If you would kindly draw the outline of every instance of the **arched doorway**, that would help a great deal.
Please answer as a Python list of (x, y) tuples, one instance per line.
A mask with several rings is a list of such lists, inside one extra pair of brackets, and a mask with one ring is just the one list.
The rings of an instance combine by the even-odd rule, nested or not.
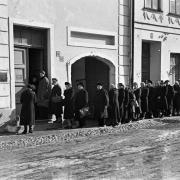
[(88, 57), (83, 57), (78, 60), (72, 64), (71, 69), (71, 80), (73, 88), (76, 90), (77, 87), (76, 86), (78, 82), (83, 82), (87, 91), (88, 91), (89, 99), (89, 104), (92, 105), (94, 96), (96, 90), (96, 86), (97, 82), (99, 82), (103, 83), (104, 87), (104, 88), (108, 90), (109, 88), (110, 83), (114, 83), (115, 79), (115, 70), (114, 66), (107, 63), (105, 59), (99, 57), (93, 56), (86, 56)]

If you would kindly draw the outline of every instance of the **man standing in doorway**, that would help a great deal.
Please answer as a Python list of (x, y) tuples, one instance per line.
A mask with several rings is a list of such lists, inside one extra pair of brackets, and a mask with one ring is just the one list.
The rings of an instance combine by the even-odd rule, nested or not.
[(47, 119), (48, 117), (48, 106), (50, 90), (50, 86), (48, 78), (44, 75), (46, 75), (45, 72), (45, 71), (41, 71), (40, 74), (40, 79), (38, 88), (37, 93), (37, 98), (38, 114), (38, 118), (43, 119)]

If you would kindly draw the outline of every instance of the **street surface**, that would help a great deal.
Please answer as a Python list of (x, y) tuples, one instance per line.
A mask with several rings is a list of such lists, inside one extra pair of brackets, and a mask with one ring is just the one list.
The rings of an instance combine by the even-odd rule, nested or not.
[(42, 146), (11, 151), (0, 152), (0, 179), (34, 179), (32, 180), (41, 179), (43, 180), (48, 179), (58, 179), (62, 180), (71, 179), (75, 180), (96, 179), (98, 180), (103, 179), (111, 180), (122, 179), (138, 179), (176, 180), (180, 179), (180, 121), (176, 120), (166, 121), (164, 126), (129, 131), (125, 133), (116, 134), (84, 139), (79, 139), (73, 142), (68, 143), (64, 145), (59, 144)]

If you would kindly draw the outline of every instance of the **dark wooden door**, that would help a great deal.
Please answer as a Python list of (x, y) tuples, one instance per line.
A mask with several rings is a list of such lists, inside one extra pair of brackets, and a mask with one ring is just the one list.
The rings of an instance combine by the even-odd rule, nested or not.
[(150, 43), (146, 42), (143, 42), (142, 45), (142, 80), (141, 78), (142, 82), (146, 82), (145, 81), (150, 79)]

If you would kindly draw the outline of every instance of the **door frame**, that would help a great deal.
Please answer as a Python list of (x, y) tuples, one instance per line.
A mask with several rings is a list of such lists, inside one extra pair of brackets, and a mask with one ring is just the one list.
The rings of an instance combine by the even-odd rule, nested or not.
[(10, 105), (11, 109), (15, 109), (16, 108), (15, 91), (15, 78), (14, 73), (15, 75), (14, 66), (14, 26), (15, 25), (41, 29), (46, 29), (47, 31), (47, 65), (48, 73), (50, 80), (54, 75), (54, 35), (54, 25), (52, 24), (48, 24), (40, 22), (34, 21), (25, 20), (23, 19), (9, 18), (9, 35), (10, 53), (9, 52), (10, 59), (10, 100)]

